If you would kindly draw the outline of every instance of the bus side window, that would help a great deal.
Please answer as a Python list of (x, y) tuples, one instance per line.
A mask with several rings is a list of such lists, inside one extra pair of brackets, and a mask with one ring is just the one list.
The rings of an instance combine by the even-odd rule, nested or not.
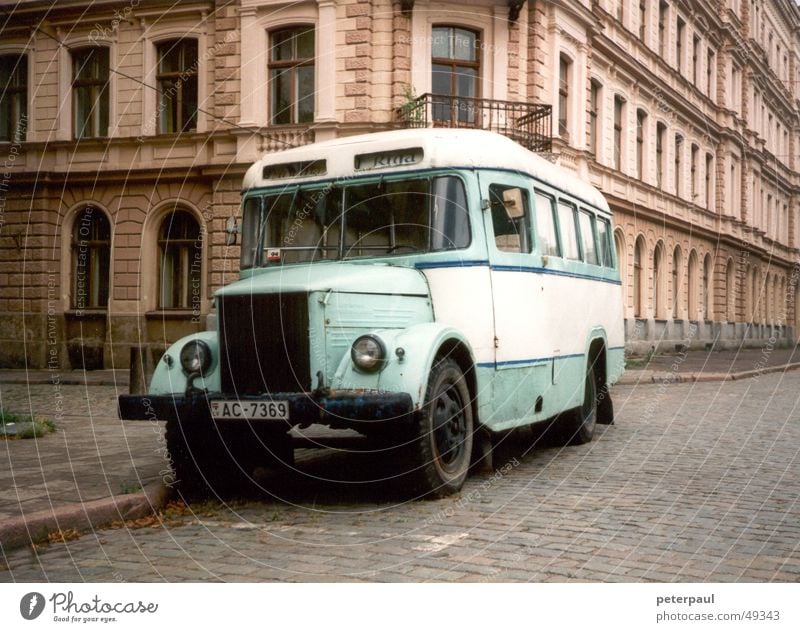
[(496, 246), (498, 250), (506, 252), (531, 253), (530, 227), (530, 212), (528, 202), (527, 191), (520, 188), (491, 184), (489, 188), (492, 221)]
[(558, 206), (559, 225), (561, 241), (561, 248), (564, 258), (575, 260), (580, 260), (580, 253), (578, 245), (577, 234), (575, 219), (575, 209), (573, 205), (564, 201), (559, 201)]
[(435, 251), (465, 248), (469, 246), (471, 240), (471, 236), (466, 196), (463, 183), (459, 178), (451, 176), (444, 176), (433, 179), (433, 206), (431, 210), (431, 250)]
[(537, 191), (535, 195), (535, 210), (537, 237), (541, 256), (560, 256), (560, 251), (558, 245), (557, 235), (555, 227), (555, 217), (554, 200), (550, 197), (542, 193)]
[(610, 234), (611, 236), (610, 226), (608, 220), (602, 218), (598, 218), (596, 226), (597, 226), (597, 233), (600, 258), (601, 264), (606, 267), (613, 268), (613, 263), (610, 245)]
[(582, 208), (579, 213), (579, 222), (581, 235), (581, 239), (584, 261), (590, 264), (599, 265), (598, 255), (596, 246), (593, 226), (594, 222), (594, 215)]

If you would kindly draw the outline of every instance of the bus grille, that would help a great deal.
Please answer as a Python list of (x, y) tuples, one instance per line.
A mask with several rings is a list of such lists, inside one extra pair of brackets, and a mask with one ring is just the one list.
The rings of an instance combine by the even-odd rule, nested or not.
[(307, 293), (231, 296), (219, 297), (218, 312), (222, 390), (226, 393), (242, 395), (288, 392), (305, 392), (310, 390), (308, 303)]

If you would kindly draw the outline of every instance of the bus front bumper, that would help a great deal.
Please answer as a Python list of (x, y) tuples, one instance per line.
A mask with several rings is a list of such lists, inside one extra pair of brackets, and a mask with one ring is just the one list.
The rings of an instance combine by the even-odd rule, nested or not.
[(166, 420), (178, 418), (189, 422), (192, 418), (212, 419), (211, 402), (224, 402), (231, 405), (238, 404), (237, 411), (254, 408), (250, 403), (285, 403), (289, 413), (282, 419), (267, 419), (245, 416), (237, 418), (214, 419), (217, 424), (233, 424), (245, 422), (267, 426), (288, 428), (300, 425), (321, 424), (336, 428), (343, 428), (361, 431), (382, 426), (395, 428), (410, 423), (415, 412), (412, 399), (409, 393), (357, 391), (337, 391), (318, 397), (308, 393), (276, 393), (265, 396), (228, 396), (224, 394), (199, 392), (188, 394), (181, 393), (157, 395), (120, 395), (118, 402), (119, 417), (123, 420)]

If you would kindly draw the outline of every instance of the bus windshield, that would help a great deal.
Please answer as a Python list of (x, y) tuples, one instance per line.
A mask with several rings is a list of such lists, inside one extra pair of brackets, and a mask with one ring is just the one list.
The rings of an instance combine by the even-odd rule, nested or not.
[(372, 257), (396, 256), (465, 248), (470, 244), (470, 229), (463, 181), (453, 175), (399, 180), (380, 180), (367, 183), (311, 185), (298, 187), (271, 194), (250, 196), (245, 199), (242, 232), (242, 268), (304, 262)]

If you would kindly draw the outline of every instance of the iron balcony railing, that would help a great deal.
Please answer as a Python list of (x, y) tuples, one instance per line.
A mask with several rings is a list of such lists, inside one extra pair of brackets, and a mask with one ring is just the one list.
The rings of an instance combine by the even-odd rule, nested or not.
[(468, 128), (492, 131), (507, 136), (533, 152), (550, 153), (552, 149), (551, 126), (551, 105), (517, 102), (427, 93), (406, 103), (397, 110), (399, 122), (407, 128), (443, 127), (450, 128)]

